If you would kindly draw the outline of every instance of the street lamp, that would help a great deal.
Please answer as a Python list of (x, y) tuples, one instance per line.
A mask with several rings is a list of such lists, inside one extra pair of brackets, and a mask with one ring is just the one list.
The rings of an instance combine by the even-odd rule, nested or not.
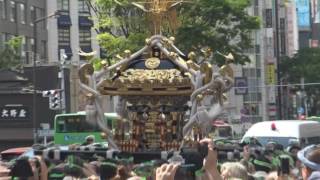
[(36, 82), (36, 69), (37, 51), (37, 24), (40, 22), (44, 21), (49, 18), (59, 16), (59, 11), (57, 11), (52, 14), (48, 15), (49, 16), (39, 18), (33, 21), (33, 31), (34, 45), (33, 62), (33, 89), (34, 87), (33, 94), (33, 123), (34, 143), (37, 143), (38, 136), (37, 133), (37, 127), (36, 110), (36, 89), (37, 91)]

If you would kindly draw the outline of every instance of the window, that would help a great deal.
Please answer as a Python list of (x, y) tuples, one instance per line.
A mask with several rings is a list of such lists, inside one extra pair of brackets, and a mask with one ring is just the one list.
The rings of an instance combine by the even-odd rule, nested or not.
[(33, 53), (34, 51), (34, 47), (35, 49), (34, 43), (34, 39), (32, 38), (29, 39), (30, 43), (30, 47), (32, 51)]
[(21, 49), (20, 47), (21, 52), (19, 53), (21, 53), (21, 57), (22, 63), (26, 64), (27, 63), (27, 59), (26, 55), (28, 54), (26, 54), (27, 48), (26, 38), (24, 35), (22, 38)]
[(79, 40), (80, 46), (91, 46), (91, 30), (89, 29), (79, 29)]
[(254, 0), (254, 16), (259, 16), (259, 0)]
[(27, 46), (26, 41), (26, 37), (24, 36), (22, 37), (21, 50), (21, 56), (24, 57), (26, 56), (25, 50), (26, 52), (27, 48), (26, 44)]
[(58, 37), (59, 45), (71, 46), (70, 45), (70, 29), (68, 28), (64, 28), (66, 29), (58, 29)]
[(1, 19), (6, 19), (6, 1), (4, 0), (0, 0), (0, 11), (1, 15), (0, 13)]
[(86, 1), (87, 0), (79, 0), (78, 4), (79, 8), (78, 6), (79, 15), (82, 16), (89, 16), (90, 14), (90, 9)]
[(262, 100), (262, 94), (260, 93), (250, 93), (246, 95), (244, 95), (244, 100), (243, 98), (244, 102), (258, 102)]
[(11, 1), (10, 4), (10, 21), (15, 22), (16, 22), (16, 13), (17, 15), (16, 8), (16, 3), (13, 1)]
[(43, 40), (41, 41), (40, 54), (41, 59), (46, 59), (47, 55), (47, 42)]
[(30, 9), (30, 17), (31, 21), (30, 25), (33, 26), (33, 23), (36, 19), (36, 11), (34, 6), (31, 6)]
[(99, 131), (99, 129), (97, 125), (92, 126), (94, 125), (88, 123), (85, 119), (85, 115), (80, 115), (82, 116), (76, 115), (74, 116), (62, 116), (58, 117), (56, 121), (57, 125), (57, 130), (56, 128), (57, 133), (70, 133), (89, 132), (94, 132)]
[[(256, 67), (260, 67), (261, 65), (261, 55), (256, 55)], [(260, 72), (260, 74), (261, 74), (261, 73)]]
[(6, 37), (4, 33), (0, 33), (0, 50), (4, 48), (6, 40)]
[[(36, 12), (37, 12), (39, 17), (45, 17), (46, 16), (45, 11), (44, 9), (40, 8), (36, 8)], [(37, 24), (39, 28), (40, 27), (44, 29), (46, 29), (46, 19), (42, 21)]]
[(11, 40), (14, 36), (14, 35), (7, 33), (6, 36), (5, 40), (6, 38), (6, 42), (7, 41)]
[(21, 24), (25, 24), (26, 22), (26, 17), (25, 4), (22, 4), (21, 2), (20, 7), (20, 18)]
[(65, 11), (69, 12), (69, 0), (57, 0), (57, 9), (61, 11)]

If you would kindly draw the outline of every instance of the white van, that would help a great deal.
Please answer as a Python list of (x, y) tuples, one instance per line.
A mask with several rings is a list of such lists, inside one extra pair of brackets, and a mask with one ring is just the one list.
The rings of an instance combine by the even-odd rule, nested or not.
[(315, 121), (297, 120), (279, 120), (277, 121), (266, 121), (257, 123), (251, 126), (245, 134), (241, 140), (241, 142), (252, 137), (256, 138), (261, 144), (265, 146), (269, 141), (274, 141), (281, 144), (286, 148), (292, 141), (298, 142), (302, 146), (310, 144), (320, 144), (320, 123)]

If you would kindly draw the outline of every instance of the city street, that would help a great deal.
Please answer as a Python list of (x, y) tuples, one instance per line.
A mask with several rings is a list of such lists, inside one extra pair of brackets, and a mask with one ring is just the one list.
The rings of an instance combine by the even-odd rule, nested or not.
[(92, 180), (124, 180), (128, 179), (153, 180), (239, 179), (243, 180), (262, 179), (301, 179), (305, 180), (320, 179), (320, 118), (319, 61), (320, 0), (236, 0), (198, 0), (194, 1), (180, 0), (41, 0), (0, 0), (0, 180), (18, 179), (49, 180), (85, 179)]

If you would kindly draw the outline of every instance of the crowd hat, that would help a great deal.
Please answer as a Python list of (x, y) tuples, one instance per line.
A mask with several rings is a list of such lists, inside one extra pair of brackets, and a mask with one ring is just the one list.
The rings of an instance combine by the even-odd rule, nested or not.
[(308, 154), (314, 150), (320, 148), (320, 145), (312, 145), (308, 146), (298, 152), (297, 156), (300, 161), (306, 166), (311, 169), (315, 171), (320, 171), (320, 164), (310, 161), (307, 157)]

